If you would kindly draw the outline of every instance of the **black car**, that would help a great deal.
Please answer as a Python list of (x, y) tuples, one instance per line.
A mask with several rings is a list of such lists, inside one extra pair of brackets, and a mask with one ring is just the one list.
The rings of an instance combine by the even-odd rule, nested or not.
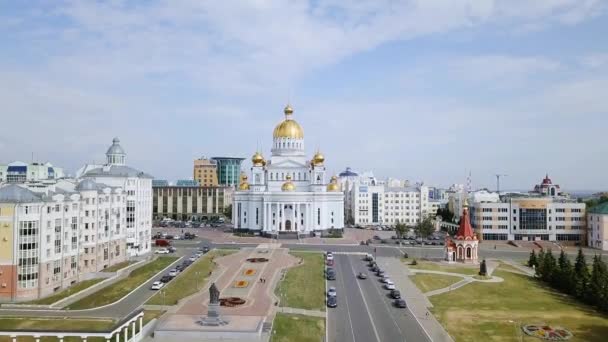
[(379, 277), (383, 277), (385, 274), (386, 273), (382, 270), (378, 270), (376, 273), (377, 276)]
[(390, 296), (394, 299), (401, 299), (400, 291), (396, 290), (392, 290)]
[(327, 277), (326, 275), (327, 280), (334, 280), (336, 279), (336, 275), (335, 271), (332, 270), (327, 272)]
[(397, 299), (394, 301), (394, 305), (399, 308), (406, 308), (407, 306), (405, 300), (401, 299)]
[(170, 253), (174, 253), (178, 250), (174, 247), (172, 246), (170, 246), (166, 249), (168, 249)]
[(180, 272), (184, 270), (187, 267), (183, 265), (177, 265), (175, 268), (176, 270)]
[(381, 240), (381, 239), (378, 235), (374, 235), (373, 238), (375, 240)]
[(204, 246), (205, 247), (202, 247), (201, 251), (204, 253), (210, 252), (208, 251), (210, 250), (208, 246)]
[(373, 272), (375, 272), (379, 271), (379, 267), (377, 265), (373, 265), (375, 266), (372, 266), (370, 270)]
[(331, 296), (327, 297), (327, 306), (331, 308), (333, 308), (337, 307), (337, 297), (335, 296)]
[(168, 275), (166, 275), (162, 277), (161, 276), (160, 281), (163, 283), (167, 283), (172, 280), (172, 277)]

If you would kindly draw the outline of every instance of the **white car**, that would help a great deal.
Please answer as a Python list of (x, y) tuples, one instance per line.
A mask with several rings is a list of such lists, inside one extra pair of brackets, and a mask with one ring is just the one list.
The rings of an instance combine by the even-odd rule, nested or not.
[(334, 259), (333, 254), (328, 254), (326, 258), (328, 261), (331, 260), (333, 260)]
[(192, 262), (196, 261), (196, 257), (193, 256), (188, 259), (191, 263)]
[(336, 288), (334, 287), (329, 287), (328, 292), (327, 290), (327, 295), (328, 297), (335, 296), (337, 295)]
[(178, 273), (179, 272), (175, 269), (171, 269), (168, 274), (171, 277), (176, 277)]
[(168, 254), (170, 253), (168, 249), (164, 248), (160, 248), (162, 249), (157, 249), (155, 252), (155, 254)]
[(164, 285), (165, 284), (160, 281), (156, 281), (152, 284), (151, 289), (152, 290), (160, 290)]
[(389, 280), (385, 283), (385, 288), (388, 290), (394, 290), (395, 288), (395, 286), (393, 282)]
[(390, 278), (388, 276), (384, 276), (381, 281), (384, 283), (387, 283), (392, 282)]

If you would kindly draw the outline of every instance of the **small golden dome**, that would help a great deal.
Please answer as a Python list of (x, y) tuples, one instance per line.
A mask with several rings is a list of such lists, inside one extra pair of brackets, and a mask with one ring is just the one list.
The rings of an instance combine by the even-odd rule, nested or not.
[(296, 187), (291, 180), (291, 176), (289, 175), (286, 176), (287, 181), (281, 186), (282, 191), (295, 191), (296, 189)]
[(327, 189), (327, 191), (336, 192), (341, 190), (340, 187), (340, 186), (337, 181), (337, 177), (336, 176), (332, 176), (331, 179), (330, 184), (328, 184)]
[(263, 156), (260, 152), (256, 152), (252, 157), (252, 159), (251, 159), (254, 166), (263, 166), (266, 164), (265, 160)]
[(282, 138), (303, 139), (304, 137), (303, 129), (301, 127), (296, 121), (292, 119), (293, 110), (291, 106), (287, 105), (284, 110), (285, 115), (285, 119), (280, 123), (276, 126), (273, 132), (273, 138)]
[(239, 190), (244, 191), (249, 190), (250, 188), (250, 186), (248, 182), (247, 181), (248, 178), (247, 177), (245, 174), (241, 174), (241, 179), (240, 181)]
[(318, 150), (317, 153), (314, 155), (312, 160), (311, 163), (316, 166), (319, 165), (323, 165), (325, 159), (323, 155)]

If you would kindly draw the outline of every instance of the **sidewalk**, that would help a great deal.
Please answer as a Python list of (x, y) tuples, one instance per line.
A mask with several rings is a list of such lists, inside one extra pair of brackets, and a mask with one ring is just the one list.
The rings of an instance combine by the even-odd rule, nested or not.
[(535, 276), (535, 272), (532, 268), (524, 266), (512, 260), (508, 259), (503, 259), (502, 261), (506, 264), (507, 264), (519, 270), (525, 274), (529, 276), (533, 277)]
[(409, 309), (412, 313), (418, 322), (429, 336), (432, 341), (437, 342), (441, 342), (446, 341), (453, 342), (453, 340), (442, 326), (432, 314), (427, 316), (428, 310), (432, 305), (428, 299), (415, 285), (409, 278), (410, 273), (408, 268), (397, 258), (385, 257), (379, 257), (378, 259), (386, 268), (387, 273), (392, 275), (392, 279), (406, 301)]

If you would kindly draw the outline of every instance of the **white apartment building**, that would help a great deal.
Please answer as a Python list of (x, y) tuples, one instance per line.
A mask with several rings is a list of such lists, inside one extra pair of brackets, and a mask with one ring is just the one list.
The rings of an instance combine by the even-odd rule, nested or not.
[(351, 190), (347, 195), (351, 197), (352, 208), (347, 211), (353, 213), (352, 221), (357, 225), (386, 225), (393, 226), (399, 223), (404, 223), (409, 226), (413, 226), (422, 220), (430, 212), (428, 187), (422, 185), (418, 185), (413, 187), (390, 187), (384, 184), (376, 185), (375, 181), (370, 182), (361, 182), (353, 186)]
[(532, 241), (541, 240), (565, 242), (583, 242), (586, 234), (585, 204), (564, 198), (531, 196), (504, 196), (500, 202), (472, 202), (470, 213), (473, 227), (483, 240), (517, 240)]
[(6, 185), (0, 188), (0, 302), (12, 302), (38, 299), (52, 294), (77, 282), (91, 278), (93, 273), (120, 262), (126, 260), (126, 197), (121, 187), (113, 187), (86, 179), (77, 184), (64, 181), (36, 192), (15, 184)]
[(588, 231), (587, 242), (589, 247), (595, 248), (603, 250), (608, 250), (608, 203), (604, 203), (589, 209), (587, 219)]
[(63, 169), (56, 167), (49, 163), (43, 163), (33, 162), (28, 164), (20, 161), (16, 161), (5, 165), (0, 165), (0, 183), (19, 183), (58, 179), (65, 177)]
[(124, 150), (121, 146), (119, 138), (114, 138), (112, 144), (106, 152), (106, 165), (97, 165), (87, 164), (77, 171), (77, 178), (82, 179), (90, 179), (110, 186), (123, 188), (127, 197), (126, 232), (127, 251), (129, 255), (134, 256), (149, 253), (151, 249), (152, 207), (153, 203), (152, 176), (126, 165), (126, 154)]

